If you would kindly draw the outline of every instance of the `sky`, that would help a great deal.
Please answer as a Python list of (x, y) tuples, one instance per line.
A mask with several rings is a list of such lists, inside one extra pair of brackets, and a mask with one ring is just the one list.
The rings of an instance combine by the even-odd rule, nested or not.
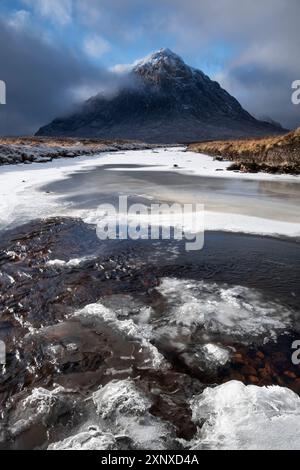
[(300, 127), (300, 107), (291, 103), (292, 82), (300, 79), (300, 0), (294, 0), (138, 0), (0, 0), (0, 79), (7, 83), (7, 105), (0, 105), (0, 135), (25, 135), (33, 133), (56, 117), (69, 113), (77, 103), (101, 91), (108, 91), (122, 82), (117, 65), (130, 64), (156, 50), (167, 47), (183, 57), (186, 63), (202, 70), (238, 99), (247, 110), (259, 118), (271, 118), (288, 128)]

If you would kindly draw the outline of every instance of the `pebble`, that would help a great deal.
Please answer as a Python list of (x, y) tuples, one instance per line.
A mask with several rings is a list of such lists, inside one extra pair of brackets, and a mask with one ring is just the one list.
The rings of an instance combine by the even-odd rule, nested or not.
[(248, 378), (251, 383), (255, 385), (257, 385), (259, 382), (258, 378), (255, 376), (249, 376)]
[(256, 376), (257, 374), (257, 372), (255, 368), (249, 365), (244, 366), (241, 370), (241, 372), (243, 375), (250, 376)]
[(294, 380), (295, 378), (296, 380), (297, 376), (294, 372), (290, 371), (286, 371), (285, 370), (284, 375), (287, 377)]
[(245, 364), (245, 361), (242, 355), (242, 354), (237, 353), (237, 355), (236, 353), (233, 357), (233, 362), (237, 363), (238, 364)]
[(264, 353), (263, 353), (260, 351), (258, 351), (256, 355), (259, 359), (263, 360), (265, 357)]
[(232, 371), (231, 374), (231, 380), (241, 381), (241, 382), (245, 383), (245, 377), (243, 375), (236, 371)]

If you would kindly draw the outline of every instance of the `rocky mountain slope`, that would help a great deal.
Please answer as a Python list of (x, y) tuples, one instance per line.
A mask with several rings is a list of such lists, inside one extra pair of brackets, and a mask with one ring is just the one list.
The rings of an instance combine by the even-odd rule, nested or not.
[(186, 65), (180, 57), (168, 49), (163, 49), (134, 64), (129, 71), (124, 85), (112, 96), (97, 95), (86, 102), (73, 114), (67, 117), (59, 118), (39, 130), (37, 135), (44, 136), (94, 137), (109, 139), (137, 139), (150, 142), (173, 143), (190, 142), (209, 139), (280, 134), (283, 130), (274, 124), (257, 120), (241, 107), (238, 101), (202, 72)]

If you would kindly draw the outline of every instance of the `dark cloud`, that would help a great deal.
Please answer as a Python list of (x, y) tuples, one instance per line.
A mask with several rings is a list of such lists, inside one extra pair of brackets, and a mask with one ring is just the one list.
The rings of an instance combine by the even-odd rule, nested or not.
[(56, 117), (69, 111), (76, 102), (102, 89), (116, 85), (116, 77), (107, 71), (95, 67), (85, 60), (83, 56), (78, 56), (70, 50), (63, 49), (56, 45), (27, 30), (6, 24), (0, 18), (0, 78), (6, 82), (7, 88), (7, 104), (0, 107), (0, 134), (4, 135), (19, 134), (32, 134), (42, 125), (47, 123)]
[(288, 69), (284, 69), (277, 67), (265, 67), (260, 63), (252, 62), (248, 64), (237, 65), (231, 68), (221, 80), (228, 91), (235, 92), (236, 96), (249, 112), (259, 118), (269, 117), (276, 121), (280, 122), (284, 127), (291, 128), (300, 126), (300, 106), (294, 106), (291, 99), (292, 91), (292, 83), (297, 73)]
[(76, 0), (77, 12), (84, 15), (85, 23), (96, 31), (104, 33), (110, 38), (122, 37), (123, 49), (135, 47), (139, 49), (141, 42), (147, 47), (157, 47), (157, 38), (163, 38), (163, 47), (167, 46), (174, 49), (190, 62), (204, 67), (213, 64), (223, 71), (212, 77), (220, 81), (225, 88), (239, 99), (246, 108), (256, 115), (269, 115), (289, 127), (300, 126), (300, 108), (291, 104), (291, 85), (293, 81), (300, 78), (300, 65), (299, 61), (300, 41), (299, 23), (300, 13), (300, 0), (266, 0), (260, 1), (220, 0), (216, 1), (208, 0), (197, 1), (193, 0), (135, 0)]
[[(299, 26), (300, 0), (266, 0), (260, 1), (220, 0), (216, 1), (206, 0), (122, 0), (65, 0), (58, 3), (63, 10), (61, 16), (68, 19), (68, 24), (76, 25), (84, 36), (96, 34), (106, 39), (111, 46), (110, 59), (126, 63), (160, 47), (170, 47), (183, 56), (186, 61), (209, 72), (209, 68), (219, 70), (211, 73), (228, 91), (239, 99), (244, 107), (257, 116), (268, 116), (288, 127), (300, 126), (300, 107), (291, 104), (291, 83), (300, 78), (300, 66), (299, 62), (300, 40)], [(30, 133), (53, 118), (68, 111), (75, 101), (99, 90), (117, 86), (118, 78), (113, 74), (92, 65), (84, 54), (50, 42), (37, 32), (38, 16), (49, 19), (52, 25), (58, 20), (57, 15), (56, 0), (23, 0), (24, 5), (35, 6), (33, 17), (34, 24), (21, 28), (0, 19), (0, 79), (7, 81), (8, 105), (0, 107), (0, 133)], [(63, 28), (61, 21), (58, 27)]]

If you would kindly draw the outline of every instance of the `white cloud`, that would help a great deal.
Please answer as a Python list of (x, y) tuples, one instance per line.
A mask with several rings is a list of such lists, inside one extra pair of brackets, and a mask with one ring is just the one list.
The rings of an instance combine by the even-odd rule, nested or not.
[(133, 69), (134, 65), (135, 64), (118, 64), (110, 68), (110, 71), (117, 74), (122, 74), (130, 72)]
[(16, 10), (18, 11), (14, 11), (8, 19), (7, 24), (8, 22), (8, 25), (16, 29), (21, 29), (25, 28), (28, 24), (30, 19), (30, 13), (26, 10)]
[(72, 16), (73, 4), (72, 0), (23, 0), (24, 3), (29, 6), (37, 13), (41, 16), (49, 19), (58, 24), (64, 26), (68, 24), (72, 21)]
[(84, 47), (84, 51), (91, 57), (96, 59), (101, 57), (106, 53), (110, 51), (111, 47), (109, 43), (99, 35), (95, 35), (88, 37), (85, 39), (83, 47)]

